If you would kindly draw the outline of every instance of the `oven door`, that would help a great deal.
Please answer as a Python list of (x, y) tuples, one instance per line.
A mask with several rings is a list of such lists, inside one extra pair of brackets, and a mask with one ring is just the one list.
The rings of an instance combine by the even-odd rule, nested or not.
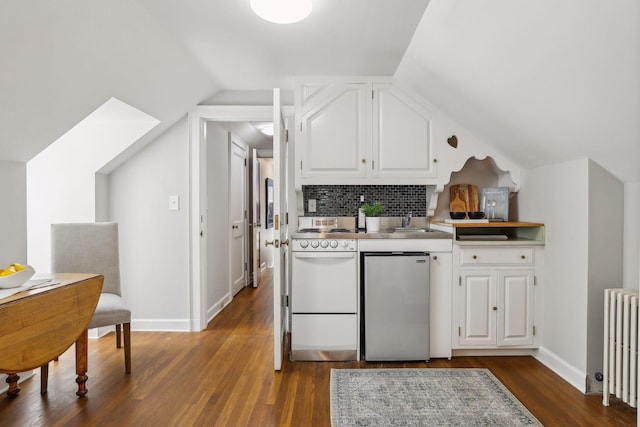
[(293, 252), (292, 269), (292, 313), (296, 314), (315, 313), (357, 313), (357, 259), (356, 252)]

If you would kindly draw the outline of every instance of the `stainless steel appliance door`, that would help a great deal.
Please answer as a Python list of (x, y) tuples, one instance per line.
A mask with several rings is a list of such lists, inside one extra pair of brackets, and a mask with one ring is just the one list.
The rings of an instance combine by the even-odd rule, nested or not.
[(293, 252), (292, 269), (292, 313), (296, 314), (307, 313), (357, 313), (357, 260), (355, 252), (317, 252), (303, 253)]
[(364, 257), (364, 277), (365, 359), (373, 361), (410, 360), (429, 360), (429, 295), (430, 259), (427, 253), (366, 253)]

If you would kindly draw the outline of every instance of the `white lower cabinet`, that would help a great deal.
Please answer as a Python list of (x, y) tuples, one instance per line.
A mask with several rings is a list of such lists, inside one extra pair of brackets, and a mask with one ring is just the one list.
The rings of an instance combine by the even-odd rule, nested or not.
[[(468, 257), (469, 247), (459, 252), (458, 265), (469, 264), (464, 260), (487, 260), (486, 264), (475, 262), (475, 268), (457, 268), (458, 282), (454, 289), (454, 323), (453, 338), (454, 348), (468, 348), (533, 347), (535, 327), (534, 322), (534, 299), (535, 271), (531, 249), (525, 248), (511, 248), (498, 251), (494, 248), (488, 250), (480, 249), (473, 251), (474, 255)], [(520, 264), (529, 264), (531, 268), (510, 268), (511, 260), (516, 260)], [(504, 260), (507, 267), (499, 264)], [(498, 253), (503, 257), (495, 257)]]

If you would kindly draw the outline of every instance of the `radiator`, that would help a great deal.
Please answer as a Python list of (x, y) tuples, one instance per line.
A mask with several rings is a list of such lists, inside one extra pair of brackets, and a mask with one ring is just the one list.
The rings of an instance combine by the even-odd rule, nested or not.
[(609, 406), (610, 395), (612, 394), (635, 409), (637, 407), (638, 377), (638, 291), (630, 289), (606, 289), (604, 300), (604, 342), (603, 365), (603, 405)]

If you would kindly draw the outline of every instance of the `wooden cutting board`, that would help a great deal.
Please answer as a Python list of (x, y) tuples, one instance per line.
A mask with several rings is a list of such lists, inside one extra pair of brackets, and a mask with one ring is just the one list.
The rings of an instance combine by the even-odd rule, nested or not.
[(462, 198), (459, 190), (458, 185), (450, 186), (450, 212), (466, 212), (466, 203)]
[(479, 211), (478, 186), (471, 184), (458, 184), (450, 186), (450, 212), (474, 212)]

